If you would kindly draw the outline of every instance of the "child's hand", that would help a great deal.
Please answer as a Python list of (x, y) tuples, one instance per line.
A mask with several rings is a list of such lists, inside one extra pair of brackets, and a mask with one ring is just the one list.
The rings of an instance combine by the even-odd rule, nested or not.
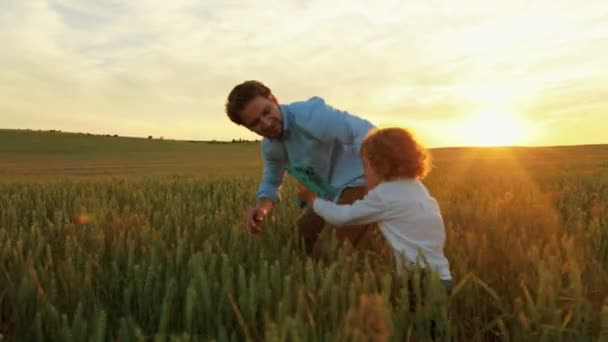
[(312, 207), (312, 205), (317, 196), (316, 194), (310, 191), (310, 190), (300, 183), (298, 183), (297, 186), (297, 195), (300, 200), (310, 207)]

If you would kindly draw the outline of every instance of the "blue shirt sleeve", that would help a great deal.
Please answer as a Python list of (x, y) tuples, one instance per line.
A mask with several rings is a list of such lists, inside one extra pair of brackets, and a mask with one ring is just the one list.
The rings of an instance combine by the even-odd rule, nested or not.
[(270, 198), (275, 204), (280, 202), (279, 190), (284, 178), (285, 170), (286, 153), (282, 144), (272, 142), (267, 139), (263, 139), (261, 148), (264, 167), (261, 183), (257, 192), (256, 198)]
[(305, 131), (311, 136), (322, 142), (326, 142), (337, 141), (342, 144), (347, 145), (354, 145), (359, 151), (363, 139), (370, 129), (374, 128), (373, 124), (366, 120), (353, 115), (345, 111), (339, 110), (327, 105), (323, 99), (319, 97), (313, 97), (306, 101), (294, 104), (294, 109), (300, 113), (295, 119), (295, 124)]

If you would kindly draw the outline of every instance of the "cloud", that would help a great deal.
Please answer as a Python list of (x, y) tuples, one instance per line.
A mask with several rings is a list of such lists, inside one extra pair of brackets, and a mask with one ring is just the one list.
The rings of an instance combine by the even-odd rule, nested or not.
[(30, 2), (7, 0), (0, 15), (0, 38), (6, 44), (0, 57), (0, 116), (4, 125), (22, 125), (26, 116), (29, 123), (43, 122), (85, 131), (116, 129), (116, 133), (145, 136), (150, 134), (189, 139), (216, 139), (253, 136), (241, 128), (231, 125), (223, 112), (224, 99), (232, 86), (247, 79), (259, 79), (271, 86), (281, 101), (290, 102), (320, 94), (331, 104), (377, 121), (412, 120), (424, 126), (461, 119), (485, 107), (502, 106), (524, 113), (535, 120), (567, 118), (582, 110), (590, 116), (608, 109), (604, 89), (608, 75), (604, 56), (608, 54), (608, 7), (604, 1), (590, 1), (584, 7), (565, 1), (515, 1), (499, 4), (475, 0), (455, 3), (451, 1), (408, 2), (394, 0), (372, 1), (271, 1), (264, 4), (248, 1), (141, 0), (137, 2), (57, 0)]

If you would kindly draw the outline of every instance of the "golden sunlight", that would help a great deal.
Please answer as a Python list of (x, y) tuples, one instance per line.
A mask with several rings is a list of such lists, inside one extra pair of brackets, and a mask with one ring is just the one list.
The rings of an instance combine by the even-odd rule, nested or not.
[(504, 146), (522, 144), (528, 135), (526, 124), (514, 115), (503, 111), (492, 110), (490, 111), (483, 111), (467, 120), (463, 123), (461, 132), (464, 142), (469, 145), (482, 146)]

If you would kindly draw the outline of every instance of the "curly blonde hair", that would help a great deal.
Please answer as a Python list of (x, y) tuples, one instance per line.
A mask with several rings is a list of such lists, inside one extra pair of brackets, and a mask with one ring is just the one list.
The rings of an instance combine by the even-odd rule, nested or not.
[(414, 137), (408, 130), (401, 128), (393, 127), (395, 128), (374, 129), (369, 132), (363, 140), (360, 153), (362, 158), (366, 159), (373, 170), (382, 181), (387, 181), (404, 178), (422, 179), (426, 176), (430, 168), (430, 155), (427, 151)]

